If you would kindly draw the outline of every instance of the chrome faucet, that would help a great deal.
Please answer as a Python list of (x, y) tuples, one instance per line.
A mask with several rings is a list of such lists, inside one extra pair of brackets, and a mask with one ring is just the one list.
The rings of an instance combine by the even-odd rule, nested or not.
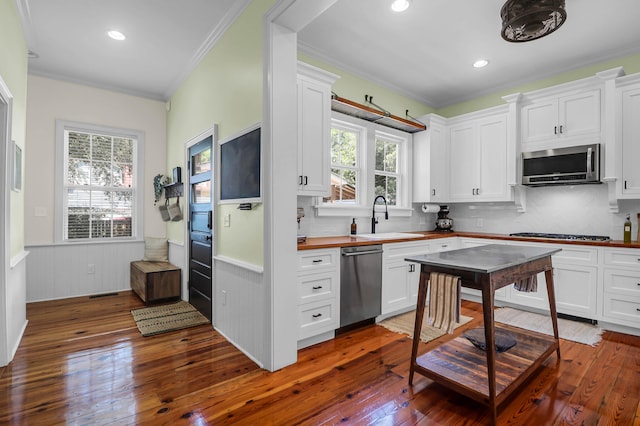
[(388, 209), (387, 202), (384, 196), (379, 195), (374, 199), (372, 212), (371, 227), (371, 233), (374, 234), (375, 232), (375, 227), (377, 223), (378, 225), (378, 220), (375, 216), (375, 209), (376, 203), (378, 199), (382, 199), (384, 203), (385, 207), (385, 220), (388, 220), (389, 216), (388, 213)]

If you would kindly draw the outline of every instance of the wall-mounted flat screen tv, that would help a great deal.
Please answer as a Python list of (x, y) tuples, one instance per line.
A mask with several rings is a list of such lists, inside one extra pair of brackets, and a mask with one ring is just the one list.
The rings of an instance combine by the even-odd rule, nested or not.
[(220, 203), (253, 203), (262, 202), (261, 155), (261, 133), (260, 122), (229, 138), (219, 141), (219, 185)]

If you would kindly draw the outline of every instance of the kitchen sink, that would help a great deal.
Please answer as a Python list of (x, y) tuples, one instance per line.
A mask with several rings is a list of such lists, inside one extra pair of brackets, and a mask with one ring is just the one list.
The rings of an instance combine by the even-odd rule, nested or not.
[(359, 234), (356, 236), (363, 238), (375, 240), (393, 239), (397, 239), (418, 238), (423, 237), (423, 234), (406, 233), (396, 232), (389, 232), (387, 233), (363, 234)]

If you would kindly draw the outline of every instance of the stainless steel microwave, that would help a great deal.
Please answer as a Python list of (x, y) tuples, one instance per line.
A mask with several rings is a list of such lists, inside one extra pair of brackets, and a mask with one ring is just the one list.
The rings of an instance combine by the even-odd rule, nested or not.
[(587, 145), (561, 148), (522, 153), (522, 185), (537, 186), (567, 184), (577, 184), (600, 183), (600, 144)]

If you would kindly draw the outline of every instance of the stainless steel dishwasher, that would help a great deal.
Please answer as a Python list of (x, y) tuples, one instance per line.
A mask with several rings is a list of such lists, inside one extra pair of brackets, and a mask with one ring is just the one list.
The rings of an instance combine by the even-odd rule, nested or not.
[(343, 247), (341, 251), (340, 298), (340, 328), (376, 317), (381, 313), (382, 260), (382, 245), (370, 245), (366, 246)]

